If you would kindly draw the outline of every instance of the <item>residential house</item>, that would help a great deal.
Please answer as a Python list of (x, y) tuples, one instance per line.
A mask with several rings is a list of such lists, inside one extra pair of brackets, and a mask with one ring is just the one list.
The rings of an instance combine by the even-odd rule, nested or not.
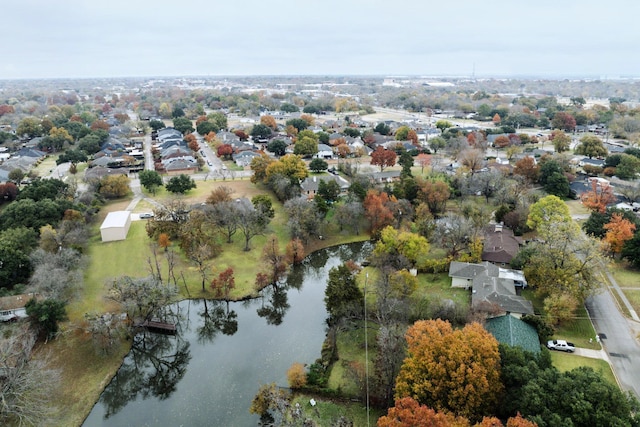
[(316, 194), (317, 193), (320, 181), (328, 182), (333, 181), (337, 182), (340, 187), (341, 192), (346, 192), (351, 184), (345, 179), (338, 175), (323, 175), (319, 176), (307, 177), (301, 184), (302, 194), (307, 196), (309, 200), (313, 199)]
[(595, 167), (604, 167), (604, 165), (605, 161), (600, 159), (594, 159), (586, 157), (583, 158), (578, 161), (578, 165), (581, 167), (585, 167), (583, 166), (587, 165)]
[(165, 172), (170, 175), (176, 175), (186, 173), (193, 173), (198, 172), (199, 166), (196, 160), (192, 157), (184, 157), (182, 158), (173, 158), (161, 161), (161, 163)]
[(245, 167), (250, 165), (253, 158), (261, 155), (254, 151), (250, 151), (246, 150), (239, 153), (232, 154), (232, 159), (238, 166)]
[(472, 309), (495, 314), (499, 313), (512, 315), (518, 318), (527, 314), (534, 314), (532, 303), (517, 293), (523, 288), (527, 286), (526, 280), (522, 271), (501, 268), (487, 261), (478, 264), (458, 262), (450, 263), (449, 275), (452, 279), (452, 287), (471, 289), (472, 295)]
[(511, 315), (503, 315), (486, 320), (485, 329), (493, 335), (499, 343), (505, 344), (514, 347), (518, 346), (525, 350), (536, 354), (541, 352), (540, 341), (536, 329), (529, 324)]
[(324, 144), (319, 143), (321, 144), (318, 144), (318, 151), (313, 157), (324, 159), (329, 159), (333, 157), (333, 150), (331, 146)]
[(377, 172), (373, 172), (366, 174), (373, 183), (378, 184), (390, 183), (396, 181), (400, 180), (401, 170), (388, 170), (390, 171)]
[(492, 224), (484, 228), (484, 240), (482, 258), (483, 261), (487, 261), (504, 266), (510, 263), (512, 259), (516, 256), (523, 242), (519, 237), (516, 237), (511, 229), (500, 224)]

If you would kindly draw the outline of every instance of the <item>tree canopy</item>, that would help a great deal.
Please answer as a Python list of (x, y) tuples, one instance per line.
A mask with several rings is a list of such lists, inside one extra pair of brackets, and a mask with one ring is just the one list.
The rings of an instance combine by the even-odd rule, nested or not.
[(419, 402), (437, 410), (445, 410), (475, 420), (494, 411), (503, 388), (500, 378), (500, 357), (497, 340), (478, 323), (467, 324), (464, 328), (454, 330), (449, 322), (437, 319), (417, 321), (407, 331), (408, 355), (402, 366), (396, 382), (396, 398), (413, 397)]

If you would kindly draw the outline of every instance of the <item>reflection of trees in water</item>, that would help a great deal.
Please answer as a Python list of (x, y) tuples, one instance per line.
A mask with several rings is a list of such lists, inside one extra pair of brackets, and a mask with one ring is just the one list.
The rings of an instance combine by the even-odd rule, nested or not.
[(230, 336), (235, 334), (238, 329), (237, 314), (234, 310), (230, 310), (228, 301), (211, 300), (203, 300), (204, 310), (198, 313), (202, 319), (202, 323), (197, 328), (198, 341), (201, 343), (212, 342), (219, 333)]
[(142, 332), (135, 336), (131, 350), (111, 383), (102, 394), (100, 401), (105, 405), (105, 419), (119, 412), (125, 405), (139, 396), (145, 399), (150, 396), (163, 400), (169, 398), (184, 375), (188, 364), (191, 358), (189, 342), (182, 340), (178, 335), (174, 336)]
[(288, 302), (288, 296), (287, 294), (288, 286), (279, 284), (273, 284), (261, 290), (261, 295), (262, 303), (261, 307), (257, 309), (257, 314), (267, 320), (267, 324), (277, 325), (281, 324), (286, 313), (290, 306)]
[(301, 264), (297, 265), (292, 265), (286, 277), (286, 285), (287, 289), (294, 289), (298, 290), (301, 289), (305, 276), (306, 270), (305, 266)]

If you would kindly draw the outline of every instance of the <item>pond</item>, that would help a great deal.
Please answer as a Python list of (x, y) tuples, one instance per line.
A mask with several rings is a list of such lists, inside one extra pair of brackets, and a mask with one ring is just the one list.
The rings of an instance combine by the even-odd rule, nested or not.
[(311, 364), (319, 357), (326, 330), (326, 312), (323, 298), (329, 270), (350, 259), (361, 262), (371, 249), (369, 243), (365, 242), (324, 249), (313, 253), (291, 271), (285, 284), (275, 287), (268, 287), (259, 298), (243, 302), (229, 303), (219, 301), (187, 300), (171, 306), (179, 318), (176, 336), (147, 333), (137, 335), (130, 351), (116, 375), (104, 391), (83, 425), (87, 427), (98, 426), (174, 426), (184, 425), (249, 426), (258, 424), (259, 417), (249, 413), (251, 401), (261, 385), (275, 382), (278, 386), (288, 387), (286, 372), (294, 362)]

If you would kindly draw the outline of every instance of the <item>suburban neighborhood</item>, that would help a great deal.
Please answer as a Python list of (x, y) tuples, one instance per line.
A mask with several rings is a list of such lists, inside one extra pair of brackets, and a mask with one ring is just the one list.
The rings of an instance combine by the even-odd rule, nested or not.
[(214, 416), (218, 425), (286, 425), (351, 426), (449, 425), (469, 426), (638, 425), (640, 347), (640, 271), (640, 100), (631, 81), (608, 82), (616, 91), (603, 98), (603, 83), (412, 77), (311, 77), (189, 78), (54, 81), (0, 81), (0, 305), (2, 402), (0, 420), (7, 425), (114, 425), (163, 422), (199, 425)]

